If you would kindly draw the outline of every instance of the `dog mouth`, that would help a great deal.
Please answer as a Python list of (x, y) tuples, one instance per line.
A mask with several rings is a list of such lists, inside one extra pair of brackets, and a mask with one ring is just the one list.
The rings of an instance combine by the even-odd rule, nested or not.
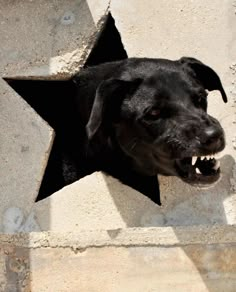
[(187, 157), (182, 159), (177, 159), (175, 162), (177, 171), (179, 176), (185, 181), (191, 184), (201, 185), (202, 184), (204, 185), (213, 183), (217, 181), (219, 179), (220, 175), (220, 168), (219, 153), (216, 153), (216, 154)]

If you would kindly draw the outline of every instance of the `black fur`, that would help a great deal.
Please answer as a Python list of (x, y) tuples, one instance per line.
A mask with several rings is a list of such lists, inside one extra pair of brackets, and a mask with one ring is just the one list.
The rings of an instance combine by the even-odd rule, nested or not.
[(75, 103), (75, 108), (78, 118), (76, 128), (78, 132), (78, 137), (69, 155), (72, 162), (82, 171), (76, 175), (80, 177), (98, 170), (103, 170), (146, 195), (156, 202), (160, 203), (158, 192), (157, 174), (178, 176), (190, 183), (210, 183), (218, 179), (220, 173), (210, 173), (210, 165), (200, 165), (204, 175), (196, 175), (190, 165), (189, 161), (192, 156), (208, 155), (222, 150), (225, 146), (224, 133), (218, 121), (206, 113), (207, 107), (207, 90), (219, 90), (225, 103), (227, 98), (219, 78), (213, 70), (196, 59), (184, 57), (176, 61), (161, 59), (133, 58), (99, 65), (82, 70), (72, 79), (76, 86)]

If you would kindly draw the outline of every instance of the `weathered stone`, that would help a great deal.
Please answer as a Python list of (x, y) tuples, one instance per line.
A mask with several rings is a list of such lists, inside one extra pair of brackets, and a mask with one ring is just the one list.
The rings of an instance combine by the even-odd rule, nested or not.
[(1, 40), (2, 44), (0, 54), (0, 73), (6, 77), (37, 78), (57, 79), (68, 78), (82, 67), (104, 23), (108, 12), (109, 0), (95, 0), (63, 1), (59, 2), (55, 0), (49, 2), (45, 0), (40, 0), (36, 2), (32, 1), (25, 2), (19, 1), (12, 2), (8, 1), (2, 3), (0, 14), (1, 22)]
[(0, 250), (0, 266), (2, 270), (0, 277), (2, 291), (16, 291), (11, 289), (17, 287), (19, 291), (81, 291), (141, 291), (227, 291), (235, 291), (236, 279), (236, 229), (231, 226), (197, 226), (199, 227), (151, 228), (144, 228), (112, 230), (82, 231), (78, 233), (42, 233), (22, 234), (11, 236), (1, 234), (0, 239), (2, 243)]

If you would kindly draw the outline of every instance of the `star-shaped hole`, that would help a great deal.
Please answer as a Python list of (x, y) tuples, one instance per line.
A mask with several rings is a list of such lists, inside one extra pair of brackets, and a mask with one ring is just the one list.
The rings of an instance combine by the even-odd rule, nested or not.
[[(75, 84), (70, 80), (18, 80), (5, 78), (9, 85), (22, 97), (26, 100), (29, 104), (55, 131), (56, 135), (47, 165), (36, 201), (43, 199), (67, 185), (92, 172), (92, 167), (87, 167), (78, 159), (82, 138), (78, 130), (79, 117), (76, 108), (76, 99)], [(99, 64), (105, 62), (113, 61), (127, 58), (127, 55), (122, 44), (119, 33), (115, 26), (114, 19), (109, 14), (106, 24), (86, 62), (85, 67)], [(78, 157), (74, 155), (74, 153), (78, 153)]]

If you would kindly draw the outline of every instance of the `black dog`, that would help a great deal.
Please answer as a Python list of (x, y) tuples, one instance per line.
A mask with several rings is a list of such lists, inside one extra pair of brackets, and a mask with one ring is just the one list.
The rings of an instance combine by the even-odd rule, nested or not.
[(73, 157), (73, 163), (77, 163), (83, 171), (83, 175), (99, 170), (103, 170), (146, 195), (159, 204), (157, 174), (176, 176), (191, 184), (207, 184), (215, 182), (219, 177), (220, 173), (219, 162), (212, 156), (225, 148), (224, 132), (218, 121), (207, 114), (207, 91), (219, 90), (224, 101), (227, 102), (227, 98), (218, 75), (209, 67), (194, 58), (184, 57), (177, 61), (173, 61), (162, 59), (133, 58), (115, 62), (107, 63), (85, 69), (74, 77), (72, 81), (76, 84), (75, 107), (78, 117), (77, 124), (79, 136), (74, 148), (71, 153)]

